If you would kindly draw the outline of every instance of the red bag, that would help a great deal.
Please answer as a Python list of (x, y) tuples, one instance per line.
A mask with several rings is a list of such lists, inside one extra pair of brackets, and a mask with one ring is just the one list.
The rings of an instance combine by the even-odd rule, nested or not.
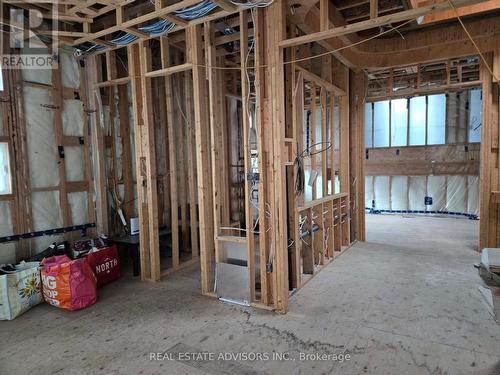
[(98, 287), (113, 281), (120, 277), (120, 263), (116, 244), (109, 247), (105, 247), (89, 253), (86, 257), (97, 278), (97, 285)]
[(96, 291), (96, 278), (86, 259), (82, 259), (72, 260), (66, 256), (62, 255), (43, 259), (41, 263), (44, 267), (41, 271), (44, 299), (50, 304), (57, 307), (69, 310), (79, 310), (85, 308), (94, 304), (97, 300)]

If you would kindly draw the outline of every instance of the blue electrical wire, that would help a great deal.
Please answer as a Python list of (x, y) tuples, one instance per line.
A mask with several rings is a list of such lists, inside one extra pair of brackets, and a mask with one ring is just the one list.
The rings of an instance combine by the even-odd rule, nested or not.
[(200, 3), (191, 7), (185, 8), (181, 10), (173, 12), (174, 15), (186, 20), (191, 20), (199, 18), (204, 16), (210, 12), (218, 6), (210, 0), (205, 0)]
[[(188, 21), (203, 17), (208, 14), (218, 6), (210, 0), (202, 0), (199, 4), (176, 11), (172, 13), (175, 16)], [(138, 27), (139, 31), (146, 33), (153, 37), (156, 37), (167, 33), (175, 28), (175, 24), (167, 20), (161, 20), (146, 26)], [(111, 40), (111, 43), (121, 46), (129, 44), (138, 39), (138, 37), (129, 33), (123, 33), (123, 34)], [(93, 50), (100, 50), (106, 47), (95, 44), (85, 51), (89, 52)]]

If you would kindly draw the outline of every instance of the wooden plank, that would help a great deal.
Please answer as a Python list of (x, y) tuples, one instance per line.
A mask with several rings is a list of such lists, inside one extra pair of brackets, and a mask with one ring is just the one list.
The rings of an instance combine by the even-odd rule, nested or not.
[[(481, 62), (480, 73), (483, 84), (482, 89), (482, 115), (481, 140), (481, 159), (480, 182), (480, 227), (479, 250), (488, 247), (495, 247), (497, 226), (496, 219), (498, 207), (490, 202), (492, 191), (497, 191), (497, 179), (494, 171), (496, 162), (491, 148), (492, 142), (491, 115), (492, 107), (492, 77), (483, 61)], [(485, 55), (488, 64), (492, 63), (492, 57), (490, 53)], [(495, 184), (491, 183), (495, 180)]]
[[(179, 265), (179, 218), (178, 209), (179, 205), (178, 198), (178, 184), (177, 153), (176, 151), (178, 139), (176, 133), (176, 124), (174, 116), (174, 101), (173, 84), (171, 75), (166, 75), (164, 79), (165, 81), (165, 102), (167, 118), (168, 155), (169, 164), (170, 194), (171, 219), (172, 243), (172, 267), (176, 269)], [(170, 47), (168, 38), (160, 38), (162, 69), (169, 69), (170, 65)]]
[(198, 226), (197, 209), (196, 184), (196, 166), (195, 162), (196, 158), (194, 139), (193, 99), (192, 72), (186, 72), (184, 77), (185, 85), (186, 118), (187, 124), (187, 152), (188, 182), (189, 198), (190, 220), (191, 244), (192, 259), (199, 258)]
[[(311, 174), (316, 171), (316, 165), (318, 156), (315, 151), (321, 147), (321, 145), (316, 145), (317, 141), (316, 137), (317, 121), (317, 107), (316, 103), (317, 99), (317, 88), (314, 80), (311, 84), (310, 95), (311, 95), (310, 102), (310, 110), (311, 112), (309, 124), (309, 134), (310, 144), (305, 146), (309, 148), (308, 153), (314, 154), (310, 156), (311, 170)], [(312, 184), (312, 198), (314, 201), (317, 197), (317, 178), (315, 178)]]
[[(63, 142), (63, 133), (62, 114), (63, 100), (61, 76), (61, 68), (56, 69), (52, 69), (52, 81), (55, 89), (50, 93), (53, 95), (52, 100), (55, 107), (54, 112), (54, 134), (56, 146), (62, 146)], [(59, 179), (59, 198), (62, 217), (62, 222), (64, 227), (72, 226), (71, 218), (71, 214), (68, 199), (65, 159), (64, 157), (59, 157), (58, 163)]]
[(122, 145), (122, 175), (124, 187), (123, 206), (124, 214), (127, 219), (134, 217), (134, 186), (132, 168), (132, 152), (130, 134), (129, 109), (129, 102), (127, 86), (123, 85), (118, 86), (119, 100), (120, 130)]
[(150, 68), (151, 60), (150, 51), (146, 44), (134, 44), (127, 47), (128, 55), (129, 69), (132, 85), (132, 96), (133, 102), (136, 151), (136, 166), (139, 207), (140, 235), (141, 280), (157, 281), (161, 278), (159, 255), (158, 212), (156, 173), (156, 162), (154, 132), (154, 124), (152, 120), (152, 102), (151, 81), (143, 75)]
[[(350, 156), (349, 139), (349, 100), (347, 95), (339, 98), (340, 124), (340, 191), (347, 194), (343, 206), (345, 205), (342, 212), (344, 214), (349, 211), (350, 203), (349, 197), (350, 193), (350, 177), (349, 160)], [(342, 241), (343, 245), (348, 245), (350, 242), (349, 223), (342, 228)], [(349, 220), (347, 217), (345, 221)]]
[[(183, 63), (185, 64), (181, 64), (173, 66), (168, 66), (161, 69), (152, 71), (145, 73), (145, 76), (150, 78), (155, 77), (166, 76), (171, 75), (177, 73), (184, 72), (192, 69), (192, 64), (190, 63)], [(162, 41), (168, 38), (161, 38), (161, 42)]]
[(202, 66), (203, 62), (202, 57), (202, 52), (201, 31), (199, 26), (192, 26), (187, 28), (186, 32), (187, 50), (188, 61), (193, 64), (193, 93), (195, 120), (195, 128), (197, 163), (198, 189), (200, 244), (201, 277), (202, 293), (206, 294), (213, 291), (213, 283), (214, 239), (213, 208), (210, 169), (209, 156), (210, 151), (209, 146), (210, 133), (208, 128), (207, 109), (205, 85), (205, 70)]
[[(216, 78), (216, 69), (208, 68), (206, 74), (208, 81), (208, 98), (211, 150), (211, 164), (213, 201), (214, 235), (216, 239), (220, 235), (221, 217), (221, 174), (220, 170), (221, 166), (220, 151), (221, 126), (220, 122), (221, 118), (218, 108), (217, 100), (219, 100), (217, 93)], [(212, 67), (216, 65), (216, 53), (214, 41), (215, 35), (215, 31), (213, 25), (209, 22), (204, 23), (204, 43), (206, 58), (206, 65)], [(216, 263), (221, 261), (218, 243), (215, 241), (215, 253)]]
[(258, 187), (259, 201), (263, 203), (259, 205), (259, 242), (260, 264), (261, 303), (265, 305), (272, 304), (271, 274), (267, 272), (267, 266), (269, 262), (271, 245), (271, 234), (267, 231), (271, 224), (268, 209), (270, 199), (270, 172), (267, 166), (271, 158), (269, 150), (269, 145), (271, 141), (269, 134), (269, 123), (268, 118), (269, 102), (266, 82), (268, 70), (262, 67), (267, 64), (268, 58), (266, 43), (265, 25), (266, 26), (265, 18), (267, 11), (263, 9), (257, 9), (254, 20), (255, 38), (255, 66), (260, 67), (255, 70), (256, 124), (258, 130), (257, 148), (259, 156), (258, 161), (258, 165), (260, 173), (260, 182)]
[(231, 1), (227, 0), (212, 0), (214, 4), (218, 5), (221, 8), (229, 12), (233, 12), (237, 10), (237, 8)]
[(107, 200), (106, 180), (105, 171), (105, 159), (104, 132), (103, 134), (104, 125), (100, 123), (103, 113), (103, 108), (98, 106), (97, 96), (100, 98), (99, 90), (96, 86), (97, 62), (97, 57), (90, 55), (86, 61), (86, 78), (88, 85), (88, 98), (89, 108), (87, 108), (90, 121), (91, 134), (92, 138), (94, 182), (96, 198), (96, 225), (98, 233), (109, 233), (107, 211), (108, 207)]
[[(322, 144), (321, 149), (323, 149), (327, 147), (325, 142), (327, 142), (327, 123), (328, 119), (327, 102), (327, 94), (325, 89), (321, 89), (320, 95), (321, 113), (321, 140)], [(328, 171), (328, 151), (321, 152), (322, 179), (322, 197), (328, 195), (328, 177), (327, 179)]]
[(243, 143), (244, 161), (244, 170), (245, 210), (246, 233), (247, 253), (247, 261), (250, 284), (250, 291), (251, 301), (255, 301), (255, 245), (253, 229), (253, 208), (251, 204), (251, 183), (247, 177), (247, 174), (252, 172), (250, 149), (250, 120), (249, 116), (250, 112), (249, 104), (250, 98), (250, 90), (249, 79), (247, 75), (248, 41), (248, 20), (246, 11), (242, 10), (239, 14), (240, 26), (240, 58), (242, 67), (241, 71), (242, 107)]
[(370, 19), (375, 19), (378, 15), (378, 0), (370, 0)]
[(313, 82), (317, 85), (323, 87), (327, 90), (336, 94), (337, 95), (345, 95), (346, 91), (341, 88), (322, 78), (311, 72), (305, 68), (300, 66), (301, 65), (296, 65), (295, 68), (303, 73), (305, 79), (306, 79)]
[[(358, 32), (398, 22), (414, 19), (424, 15), (433, 13), (437, 11), (450, 8), (449, 2), (443, 2), (419, 8), (407, 10), (387, 15), (374, 18), (368, 20), (329, 29), (330, 30), (321, 31), (281, 41), (279, 44), (280, 47), (285, 48), (313, 42), (317, 42), (328, 39)], [(481, 0), (454, 0), (454, 4), (457, 8), (481, 2)]]
[(278, 48), (281, 41), (285, 39), (286, 29), (285, 0), (275, 0), (267, 9), (267, 29), (270, 66), (271, 66), (269, 85), (269, 91), (272, 102), (272, 121), (273, 157), (272, 161), (273, 169), (272, 175), (273, 179), (272, 184), (273, 189), (271, 207), (271, 223), (273, 239), (272, 243), (273, 257), (273, 273), (274, 305), (277, 312), (283, 313), (287, 311), (289, 294), (288, 287), (288, 267), (286, 203), (286, 183), (284, 161), (286, 160), (284, 140), (285, 136), (285, 106), (284, 101), (285, 97), (284, 72), (284, 56), (283, 49)]
[(329, 4), (330, 0), (320, 0), (320, 31), (324, 31), (328, 30), (330, 22), (329, 15)]

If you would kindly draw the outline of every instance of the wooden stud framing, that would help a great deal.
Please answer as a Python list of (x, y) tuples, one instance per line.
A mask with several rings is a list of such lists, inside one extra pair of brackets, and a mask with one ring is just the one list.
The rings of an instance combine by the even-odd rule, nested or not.
[(156, 281), (160, 280), (159, 244), (157, 191), (156, 172), (156, 164), (154, 132), (154, 127), (152, 119), (152, 104), (151, 81), (143, 74), (150, 69), (151, 60), (149, 47), (144, 44), (132, 44), (128, 49), (129, 72), (131, 77), (133, 104), (135, 124), (135, 132), (137, 181), (139, 206), (140, 234), (141, 279)]
[(186, 35), (188, 61), (193, 64), (193, 96), (195, 119), (195, 128), (197, 163), (198, 190), (200, 245), (201, 279), (202, 289), (202, 293), (208, 294), (213, 291), (214, 241), (214, 226), (212, 192), (212, 186), (210, 172), (210, 131), (208, 127), (206, 95), (205, 86), (205, 69), (201, 66), (203, 63), (202, 54), (201, 31), (199, 26), (194, 26), (187, 28)]
[(242, 103), (243, 146), (244, 158), (244, 187), (246, 233), (247, 255), (247, 265), (249, 274), (250, 286), (250, 297), (253, 302), (255, 299), (255, 244), (253, 229), (253, 212), (250, 200), (251, 198), (251, 188), (249, 180), (246, 175), (251, 172), (250, 137), (250, 108), (248, 107), (250, 99), (250, 89), (247, 71), (248, 45), (248, 24), (246, 11), (240, 11), (239, 17), (240, 19), (240, 57), (242, 66), (241, 71)]

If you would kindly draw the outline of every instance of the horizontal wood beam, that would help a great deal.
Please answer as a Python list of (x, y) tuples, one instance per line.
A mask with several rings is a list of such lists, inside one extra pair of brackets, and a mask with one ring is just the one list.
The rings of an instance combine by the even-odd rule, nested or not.
[(168, 76), (169, 75), (186, 71), (192, 69), (193, 65), (192, 63), (185, 63), (175, 66), (173, 66), (153, 71), (145, 73), (145, 76), (149, 78), (164, 76)]
[[(333, 38), (374, 28), (397, 22), (407, 21), (413, 19), (442, 10), (449, 9), (451, 5), (447, 2), (446, 2), (408, 10), (355, 23), (339, 27), (335, 27), (331, 29), (284, 40), (278, 44), (283, 48), (291, 47), (313, 42), (317, 42), (328, 39)], [(455, 0), (454, 4), (457, 8), (460, 7), (483, 2), (479, 0)]]
[(365, 99), (367, 101), (377, 101), (389, 99), (403, 98), (411, 96), (422, 95), (434, 93), (438, 93), (458, 91), (479, 87), (481, 87), (481, 80), (471, 81), (451, 84), (437, 85), (429, 87), (421, 87), (417, 89), (404, 90), (400, 90), (391, 94), (379, 95), (367, 95)]
[(89, 35), (88, 37), (80, 38), (74, 41), (73, 45), (76, 45), (91, 41), (95, 39), (121, 30), (124, 28), (132, 27), (137, 25), (143, 23), (159, 18), (174, 12), (183, 8), (195, 5), (199, 3), (199, 0), (184, 0), (176, 3), (172, 5), (164, 7), (160, 10), (153, 11), (149, 13), (124, 22), (120, 25), (116, 25), (97, 32)]
[(314, 82), (318, 85), (324, 88), (328, 91), (335, 93), (335, 95), (340, 96), (346, 95), (345, 91), (339, 87), (329, 82), (313, 73), (308, 70), (297, 64), (296, 63), (295, 68), (295, 69), (302, 72), (305, 80), (313, 81)]
[(221, 8), (225, 10), (230, 12), (234, 12), (237, 11), (237, 7), (229, 1), (227, 0), (212, 0), (212, 2)]

